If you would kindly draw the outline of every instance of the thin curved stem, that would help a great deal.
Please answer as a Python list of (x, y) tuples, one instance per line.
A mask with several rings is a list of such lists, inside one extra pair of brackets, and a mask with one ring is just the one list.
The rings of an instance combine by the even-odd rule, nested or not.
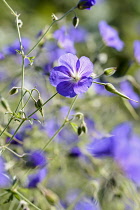
[(55, 23), (61, 20), (75, 9), (77, 8), (77, 6), (72, 8), (67, 12), (60, 18), (56, 20), (54, 20), (45, 32), (42, 36), (38, 41), (27, 54), (28, 57), (30, 53), (33, 52), (33, 51), (39, 44), (49, 31)]
[(26, 153), (25, 153), (21, 155), (15, 152), (8, 147), (7, 146), (3, 146), (3, 148), (5, 148), (9, 151), (15, 155), (20, 158), (22, 158), (28, 154)]

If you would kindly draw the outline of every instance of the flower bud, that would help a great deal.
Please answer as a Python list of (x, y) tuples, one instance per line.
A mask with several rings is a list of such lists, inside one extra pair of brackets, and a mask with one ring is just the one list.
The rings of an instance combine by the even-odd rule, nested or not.
[(1, 103), (4, 109), (9, 112), (11, 111), (8, 103), (4, 98), (1, 98)]
[(109, 76), (113, 75), (116, 71), (117, 68), (115, 67), (112, 67), (104, 69), (104, 75)]
[(77, 8), (81, 10), (86, 9), (90, 9), (90, 7), (94, 6), (96, 2), (95, 0), (80, 0), (77, 6)]
[(120, 92), (110, 83), (106, 83), (104, 86), (106, 90), (110, 92), (118, 95), (126, 99), (134, 101), (138, 103), (138, 101), (136, 101), (128, 97)]
[(80, 125), (77, 130), (78, 137), (79, 136), (82, 134), (82, 129)]
[(53, 15), (51, 16), (53, 21), (54, 21), (58, 20), (57, 16), (55, 14), (51, 14)]
[(85, 122), (83, 120), (82, 126), (81, 124), (81, 128), (83, 132), (83, 133), (87, 133), (87, 127)]
[(76, 16), (74, 17), (72, 22), (74, 27), (77, 28), (77, 27), (79, 23), (79, 18)]
[(43, 193), (47, 200), (51, 205), (54, 205), (58, 203), (59, 199), (57, 195), (52, 191), (47, 189), (46, 189), (42, 191), (44, 192)]
[(13, 87), (9, 92), (10, 95), (13, 95), (18, 93), (18, 88), (17, 87)]
[(43, 113), (42, 106), (43, 104), (41, 98), (37, 98), (39, 99), (35, 102), (35, 106), (37, 109), (40, 108), (39, 110), (43, 118)]

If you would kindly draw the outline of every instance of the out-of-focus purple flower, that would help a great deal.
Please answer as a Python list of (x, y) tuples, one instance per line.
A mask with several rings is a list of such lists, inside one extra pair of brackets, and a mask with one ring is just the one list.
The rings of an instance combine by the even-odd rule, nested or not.
[(52, 63), (48, 63), (44, 65), (43, 68), (43, 73), (44, 75), (48, 75), (49, 77), (52, 67), (53, 69), (53, 67)]
[(67, 52), (75, 54), (76, 52), (75, 48), (74, 47), (74, 43), (71, 38), (67, 32), (66, 28), (67, 27), (63, 26), (61, 28), (55, 31), (53, 37), (54, 35), (54, 38), (58, 41), (58, 45), (59, 44), (61, 48), (65, 49)]
[(5, 162), (3, 158), (1, 156), (0, 158), (0, 188), (7, 188), (11, 186), (12, 182), (11, 178), (10, 177), (6, 171), (5, 168)]
[[(17, 141), (13, 140), (12, 139), (11, 144), (18, 145), (23, 145), (21, 144), (20, 143), (20, 142), (23, 143), (24, 139), (28, 137), (27, 131), (31, 130), (32, 129), (32, 125), (30, 124), (26, 124), (28, 125), (23, 125), (25, 126), (21, 127), (20, 131), (15, 135), (15, 137), (18, 141), (19, 139), (19, 144)], [(12, 130), (9, 132), (13, 135), (15, 131), (13, 130)], [(6, 141), (7, 143), (10, 139), (10, 137), (7, 137)]]
[(116, 158), (121, 153), (129, 139), (131, 139), (132, 131), (132, 125), (129, 123), (121, 123), (112, 130), (111, 135), (113, 136), (103, 138), (101, 139), (96, 139), (87, 146), (87, 150), (95, 157), (101, 158), (104, 157), (111, 157)]
[(84, 9), (88, 9), (88, 10), (97, 3), (96, 2), (95, 0), (80, 0), (77, 6), (79, 8), (77, 9), (83, 10)]
[(113, 157), (113, 139), (111, 137), (107, 137), (109, 138), (96, 139), (92, 142), (89, 144), (88, 144), (87, 148), (88, 152), (94, 156), (95, 157), (100, 158), (109, 157)]
[(74, 28), (73, 26), (69, 28), (68, 29), (68, 33), (71, 39), (74, 43), (78, 43), (85, 42), (87, 38), (88, 33), (87, 32), (84, 28), (80, 27)]
[(134, 43), (134, 56), (137, 62), (140, 64), (140, 40), (135, 40)]
[[(137, 96), (136, 92), (134, 92), (133, 88), (130, 82), (126, 81), (120, 83), (120, 87), (123, 93), (129, 97), (130, 98), (132, 98), (137, 101), (140, 101), (140, 99), (138, 95)], [(139, 103), (135, 103), (134, 101), (130, 100), (129, 99), (130, 104), (135, 108), (139, 107)]]
[(47, 174), (47, 169), (45, 168), (38, 170), (37, 173), (32, 174), (28, 176), (27, 187), (30, 188), (36, 188), (38, 184), (44, 180)]
[(85, 197), (83, 198), (79, 201), (78, 201), (73, 209), (74, 210), (99, 210), (100, 209), (99, 205), (95, 200), (91, 200), (90, 198)]
[(136, 136), (133, 132), (131, 123), (122, 123), (114, 128), (112, 132), (111, 131), (112, 136), (108, 138), (101, 139), (93, 141), (87, 148), (90, 153), (95, 157), (101, 158), (104, 157), (112, 157), (115, 161), (120, 167), (126, 176), (134, 182), (139, 186), (140, 186), (140, 166), (139, 162), (140, 158), (140, 137)]
[(8, 79), (8, 76), (5, 71), (0, 71), (0, 81), (4, 81), (4, 80)]
[(68, 148), (68, 146), (71, 147), (75, 146), (76, 144), (79, 140), (78, 136), (75, 132), (74, 134), (71, 130), (64, 128), (66, 129), (61, 130), (60, 134), (59, 132), (59, 136), (58, 143), (59, 143), (64, 147)]
[(74, 203), (80, 194), (81, 193), (80, 189), (73, 189), (69, 190), (66, 194), (65, 201), (64, 201), (66, 209), (68, 207), (69, 207), (70, 204), (71, 206), (71, 203)]
[(76, 147), (71, 148), (69, 152), (68, 153), (69, 156), (72, 157), (79, 157), (83, 154), (82, 153), (79, 147), (76, 146)]
[(73, 97), (77, 95), (78, 94), (86, 92), (91, 85), (92, 83), (92, 78), (90, 77), (93, 71), (93, 66), (92, 62), (88, 58), (84, 56), (79, 59), (78, 60), (77, 56), (70, 53), (63, 55), (58, 60), (59, 65), (58, 67), (54, 67), (50, 75), (50, 83), (54, 86), (56, 87), (58, 93), (63, 96), (68, 97)]
[(59, 125), (56, 118), (52, 118), (52, 119), (47, 120), (44, 124), (42, 128), (47, 134), (50, 139), (59, 128)]
[(66, 53), (67, 52), (63, 49), (58, 47), (58, 45), (54, 42), (47, 42), (44, 46), (47, 51), (47, 54), (48, 62), (52, 65), (54, 61), (55, 61), (62, 55)]
[(121, 51), (122, 50), (124, 46), (124, 42), (121, 40), (120, 39), (118, 33), (115, 29), (108, 25), (106, 21), (100, 21), (99, 26), (99, 30), (103, 40), (107, 46), (112, 47), (119, 51)]
[(30, 152), (31, 153), (27, 156), (26, 161), (27, 161), (26, 164), (27, 166), (32, 167), (38, 167), (36, 166), (40, 167), (44, 167), (47, 163), (47, 161), (44, 153), (40, 150), (37, 150)]
[(5, 56), (4, 55), (1, 51), (0, 53), (0, 60), (4, 60)]
[[(4, 53), (7, 55), (16, 55), (17, 54), (16, 50), (20, 50), (20, 45), (19, 40), (16, 40), (14, 43), (4, 48)], [(22, 44), (25, 52), (27, 52), (27, 51), (29, 48), (30, 44), (30, 40), (27, 38), (22, 38)]]

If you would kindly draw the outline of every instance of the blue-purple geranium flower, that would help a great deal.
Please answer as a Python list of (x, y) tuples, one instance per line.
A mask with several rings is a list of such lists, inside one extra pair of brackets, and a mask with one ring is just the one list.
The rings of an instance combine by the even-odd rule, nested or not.
[(140, 40), (135, 40), (134, 43), (134, 56), (137, 62), (140, 64)]
[(124, 45), (124, 43), (119, 37), (117, 30), (116, 30), (109, 25), (108, 25), (106, 21), (100, 21), (99, 26), (99, 30), (103, 40), (107, 46), (114, 48), (118, 51), (121, 51), (123, 49)]
[(92, 80), (91, 75), (93, 71), (93, 66), (92, 62), (88, 58), (84, 56), (79, 59), (78, 60), (77, 56), (70, 53), (68, 53), (66, 54), (61, 56), (58, 61), (59, 65), (58, 67), (54, 67), (50, 75), (50, 83), (54, 86), (56, 87), (58, 93), (63, 96), (68, 97), (73, 97), (77, 95), (78, 94), (86, 92), (91, 85), (92, 84)]
[(85, 9), (89, 9), (96, 4), (96, 1), (94, 0), (80, 0), (77, 6), (79, 10), (80, 9), (82, 10)]

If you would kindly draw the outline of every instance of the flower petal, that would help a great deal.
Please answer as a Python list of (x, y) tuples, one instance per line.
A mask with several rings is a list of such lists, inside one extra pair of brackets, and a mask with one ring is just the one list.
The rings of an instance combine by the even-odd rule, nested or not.
[(70, 76), (69, 69), (64, 66), (60, 66), (58, 67), (54, 67), (50, 74), (50, 82), (52, 85), (56, 87), (60, 82), (71, 80)]
[(67, 81), (65, 81), (60, 83), (56, 86), (58, 87), (56, 88), (58, 93), (63, 96), (68, 97), (72, 97), (76, 96), (76, 93), (74, 92), (74, 88), (73, 88), (75, 84), (71, 82)]
[(84, 56), (83, 56), (79, 59), (80, 63), (80, 66), (78, 70), (78, 74), (81, 76), (86, 76), (87, 77), (91, 76), (91, 75), (93, 72), (93, 64), (90, 60), (90, 59)]
[(76, 73), (76, 64), (78, 59), (77, 56), (70, 53), (68, 53), (66, 54), (61, 56), (58, 61), (60, 63), (58, 64), (66, 67), (70, 70), (68, 71), (70, 71), (74, 73), (75, 71)]
[(77, 83), (75, 83), (74, 87), (74, 91), (77, 95), (78, 94), (86, 92), (91, 85), (92, 83), (92, 78), (88, 77), (89, 78), (85, 77), (83, 78)]

